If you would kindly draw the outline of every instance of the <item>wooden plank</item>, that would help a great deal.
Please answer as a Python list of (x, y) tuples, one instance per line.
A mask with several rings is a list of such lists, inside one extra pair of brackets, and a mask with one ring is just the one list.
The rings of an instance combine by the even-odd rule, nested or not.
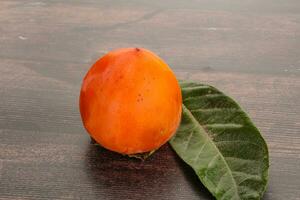
[(64, 62), (77, 63), (84, 65), (93, 63), (95, 59), (112, 49), (131, 46), (136, 46), (148, 48), (154, 51), (164, 58), (173, 68), (190, 70), (209, 69), (220, 71), (238, 71), (255, 73), (300, 74), (300, 62), (299, 58), (300, 52), (300, 27), (299, 23), (300, 14), (294, 10), (300, 10), (300, 2), (293, 0), (282, 1), (276, 3), (269, 1), (262, 3), (258, 0), (241, 3), (231, 0), (227, 3), (203, 1), (186, 1), (182, 4), (178, 1), (163, 3), (159, 1), (150, 4), (145, 1), (133, 1), (136, 3), (87, 1), (54, 1), (48, 2), (44, 1), (30, 2), (5, 0), (0, 2), (1, 44), (0, 57), (15, 59), (30, 60), (55, 64), (54, 68), (59, 69), (66, 74), (65, 70), (61, 66)]

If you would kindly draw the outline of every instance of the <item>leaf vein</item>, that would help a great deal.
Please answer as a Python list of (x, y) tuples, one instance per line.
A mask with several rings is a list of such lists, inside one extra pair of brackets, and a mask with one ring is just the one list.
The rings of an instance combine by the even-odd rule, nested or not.
[(187, 150), (192, 137), (193, 137), (194, 131), (192, 130), (188, 138), (187, 143), (184, 149), (185, 152)]

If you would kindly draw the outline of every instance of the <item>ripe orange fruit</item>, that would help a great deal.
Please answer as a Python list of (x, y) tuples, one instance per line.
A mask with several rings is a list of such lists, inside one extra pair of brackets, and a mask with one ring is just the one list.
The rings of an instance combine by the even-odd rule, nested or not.
[(164, 61), (149, 50), (137, 48), (126, 48), (112, 51), (101, 58), (90, 68), (83, 81), (80, 96), (80, 110), (83, 123), (87, 131), (94, 140), (107, 149), (124, 154), (133, 154), (147, 152), (157, 149), (169, 140), (175, 132), (180, 122), (182, 107), (182, 100), (180, 87), (176, 78), (172, 71)]

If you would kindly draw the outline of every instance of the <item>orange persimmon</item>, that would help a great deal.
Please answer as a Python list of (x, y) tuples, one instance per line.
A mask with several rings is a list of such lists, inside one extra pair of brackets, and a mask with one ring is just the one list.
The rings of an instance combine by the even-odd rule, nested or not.
[(80, 96), (80, 110), (81, 116), (84, 126), (89, 134), (97, 143), (110, 150), (124, 154), (134, 154), (148, 152), (157, 149), (169, 140), (175, 132), (180, 122), (182, 107), (182, 100), (180, 87), (174, 74), (166, 63), (160, 58), (149, 50), (138, 48), (125, 48), (112, 51), (108, 53), (101, 58), (90, 68), (83, 81)]

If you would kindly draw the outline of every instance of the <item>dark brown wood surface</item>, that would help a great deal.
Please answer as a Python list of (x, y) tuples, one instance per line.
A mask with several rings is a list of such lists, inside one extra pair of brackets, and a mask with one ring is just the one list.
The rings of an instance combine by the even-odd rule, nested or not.
[(249, 114), (260, 130), (268, 143), (270, 154), (270, 178), (264, 200), (300, 200), (300, 2), (296, 0), (275, 1), (267, 0), (224, 1), (218, 0), (156, 0), (106, 1), (90, 0), (59, 0), (46, 1), (0, 0), (0, 199), (133, 199), (137, 200), (168, 199), (213, 199), (194, 174), (192, 170), (178, 158), (167, 144), (145, 161), (127, 158), (90, 144), (90, 140), (82, 125), (78, 109), (78, 97), (82, 78), (92, 63), (106, 52), (113, 49), (123, 47), (142, 47), (151, 49), (168, 62), (179, 78), (201, 81), (215, 86), (238, 101)]

